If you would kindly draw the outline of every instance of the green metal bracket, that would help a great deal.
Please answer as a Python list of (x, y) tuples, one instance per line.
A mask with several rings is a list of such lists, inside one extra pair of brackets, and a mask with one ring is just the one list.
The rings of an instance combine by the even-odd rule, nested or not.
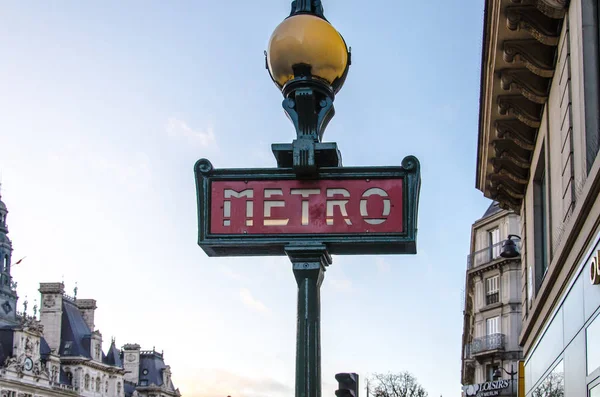
[[(318, 167), (341, 167), (341, 156), (336, 144), (321, 144), (325, 129), (335, 113), (333, 104), (334, 98), (334, 93), (331, 87), (318, 80), (314, 79), (310, 76), (309, 66), (306, 71), (298, 70), (298, 77), (288, 83), (283, 89), (284, 99), (282, 105), (288, 117), (295, 127), (297, 138), (290, 145), (274, 144), (272, 149), (278, 163), (278, 167), (287, 168), (293, 168), (297, 175), (308, 175), (315, 174)], [(285, 154), (292, 152), (291, 158)], [(317, 158), (317, 151), (321, 154)]]

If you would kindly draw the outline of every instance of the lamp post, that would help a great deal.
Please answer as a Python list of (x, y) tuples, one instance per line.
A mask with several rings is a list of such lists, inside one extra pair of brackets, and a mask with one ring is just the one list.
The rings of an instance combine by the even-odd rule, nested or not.
[(514, 375), (517, 375), (518, 371), (514, 371), (514, 367), (512, 363), (511, 366), (511, 372), (507, 371), (504, 367), (500, 366), (499, 368), (494, 371), (494, 378), (498, 378), (502, 376), (502, 371), (503, 371), (508, 375), (511, 377), (511, 395), (515, 396), (514, 389)]
[[(298, 177), (309, 177), (315, 174), (320, 167), (342, 167), (341, 155), (335, 143), (322, 143), (324, 131), (334, 114), (333, 101), (344, 83), (351, 61), (350, 53), (343, 38), (327, 20), (320, 0), (294, 0), (292, 4), (290, 14), (274, 31), (269, 41), (265, 62), (271, 78), (284, 95), (283, 108), (296, 129), (296, 139), (290, 144), (273, 144), (272, 149), (279, 168), (292, 168)], [(320, 296), (320, 291), (326, 267), (333, 262), (325, 244), (290, 244), (284, 249), (292, 264), (293, 272), (298, 285), (295, 393), (296, 397), (321, 397)]]
[[(201, 158), (194, 166), (198, 208), (198, 244), (210, 257), (287, 255), (290, 260), (297, 285), (297, 323), (295, 397), (321, 397), (320, 290), (326, 269), (332, 262), (331, 255), (400, 254), (415, 254), (420, 183), (420, 164), (415, 156), (405, 156), (400, 166), (368, 167), (343, 167), (340, 153), (335, 142), (322, 142), (324, 131), (334, 114), (333, 103), (346, 78), (351, 61), (350, 52), (343, 38), (324, 16), (321, 0), (294, 0), (290, 15), (276, 28), (269, 41), (265, 62), (271, 78), (283, 95), (283, 108), (295, 127), (296, 137), (291, 143), (272, 144), (272, 150), (277, 162), (277, 169), (215, 169), (209, 159)], [(358, 387), (358, 376), (350, 376)]]

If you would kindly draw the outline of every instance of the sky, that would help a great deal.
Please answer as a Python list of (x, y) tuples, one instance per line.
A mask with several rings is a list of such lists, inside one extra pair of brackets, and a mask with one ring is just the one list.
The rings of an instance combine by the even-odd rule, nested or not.
[[(293, 395), (297, 287), (287, 257), (209, 258), (197, 244), (197, 212), (193, 165), (205, 156), (218, 168), (275, 167), (270, 144), (291, 142), (296, 133), (281, 107), (282, 96), (265, 71), (263, 52), (274, 29), (289, 13), (290, 0), (78, 2), (69, 0), (60, 2), (4, 2), (0, 4), (0, 170), (2, 174), (2, 198), (9, 208), (8, 222), (16, 259), (27, 258), (13, 269), (21, 304), (27, 297), (30, 313), (41, 282), (64, 282), (67, 293), (97, 300), (96, 321), (107, 349), (113, 336), (119, 345), (138, 342), (145, 349), (164, 350), (175, 383), (185, 397), (280, 397)], [(334, 395), (336, 372), (358, 372), (363, 378), (374, 372), (410, 371), (432, 396), (460, 396), (462, 298), (471, 224), (483, 215), (490, 203), (475, 187), (483, 1), (468, 0), (453, 1), (323, 0), (325, 14), (352, 48), (352, 64), (346, 83), (335, 99), (336, 115), (325, 132), (324, 141), (337, 141), (346, 166), (398, 165), (406, 155), (417, 155), (422, 165), (422, 183), (419, 207), (417, 255), (334, 256), (321, 289), (323, 395)]]

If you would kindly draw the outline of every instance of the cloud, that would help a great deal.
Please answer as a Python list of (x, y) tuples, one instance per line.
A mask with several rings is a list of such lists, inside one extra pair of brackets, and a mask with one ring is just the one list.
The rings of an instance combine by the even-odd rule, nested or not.
[(260, 301), (253, 297), (251, 292), (245, 288), (241, 288), (240, 291), (240, 298), (242, 303), (248, 308), (257, 312), (265, 314), (269, 314), (270, 310)]
[(185, 122), (176, 118), (171, 117), (168, 121), (166, 127), (167, 134), (172, 137), (177, 138), (177, 137), (184, 138), (191, 142), (199, 145), (203, 147), (216, 146), (216, 139), (212, 127), (209, 127), (205, 130), (194, 130)]
[(221, 266), (220, 269), (221, 273), (228, 277), (229, 278), (238, 281), (244, 281), (246, 278), (241, 274), (232, 270), (231, 268), (225, 266)]
[(341, 292), (348, 292), (353, 290), (353, 284), (351, 280), (345, 278), (341, 278), (337, 279), (333, 278), (335, 279), (330, 279), (329, 282), (334, 289)]
[(293, 387), (271, 378), (263, 377), (250, 377), (239, 375), (229, 371), (217, 369), (206, 369), (195, 375), (193, 379), (185, 379), (182, 383), (183, 390), (187, 396), (196, 397), (222, 397), (230, 395), (236, 397), (259, 397), (288, 396), (294, 393)]
[(70, 144), (57, 151), (48, 153), (48, 166), (61, 170), (52, 171), (56, 174), (60, 174), (65, 183), (72, 184), (74, 179), (82, 179), (88, 181), (94, 179), (99, 184), (99, 177), (104, 179), (103, 184), (108, 179), (112, 185), (115, 181), (130, 191), (146, 189), (150, 186), (152, 178), (152, 164), (149, 156), (143, 152), (128, 153), (124, 154), (106, 152), (80, 144)]
[(377, 258), (376, 261), (376, 266), (378, 270), (378, 272), (384, 274), (389, 273), (391, 269), (391, 265), (386, 261), (382, 258)]

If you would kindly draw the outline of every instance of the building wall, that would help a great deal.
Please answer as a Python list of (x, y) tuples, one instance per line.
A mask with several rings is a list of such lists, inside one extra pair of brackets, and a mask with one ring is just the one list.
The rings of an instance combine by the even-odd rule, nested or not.
[[(505, 344), (503, 350), (487, 357), (479, 357), (473, 361), (474, 366), (474, 378), (470, 381), (474, 384), (481, 384), (488, 381), (487, 365), (503, 366), (508, 371), (517, 367), (518, 361), (521, 357), (521, 349), (519, 345), (519, 334), (521, 330), (521, 267), (519, 259), (506, 259), (494, 256), (500, 254), (501, 244), (496, 245), (496, 250), (490, 247), (491, 242), (489, 232), (495, 228), (499, 229), (499, 242), (506, 240), (510, 234), (518, 234), (520, 226), (519, 215), (503, 210), (476, 222), (472, 228), (472, 237), (471, 252), (467, 274), (467, 283), (466, 300), (473, 299), (473, 305), (465, 304), (465, 310), (472, 310), (472, 313), (466, 313), (468, 318), (473, 318), (472, 324), (466, 325), (463, 337), (464, 344), (471, 344), (474, 340), (487, 337), (487, 319), (494, 317), (500, 317), (500, 325), (498, 333), (503, 334), (505, 338)], [(488, 304), (486, 299), (487, 291), (486, 285), (488, 278), (499, 277), (499, 302)], [(473, 357), (463, 357), (463, 360), (472, 361)], [(504, 372), (501, 378), (510, 379)], [(463, 351), (469, 351), (469, 349), (463, 346)], [(465, 370), (463, 365), (463, 376)]]
[[(598, 143), (588, 141), (591, 132), (597, 136), (599, 131), (587, 131), (586, 117), (598, 118), (598, 107), (593, 103), (585, 104), (590, 87), (597, 87), (599, 81), (585, 80), (586, 68), (590, 68), (589, 58), (593, 55), (597, 64), (597, 48), (595, 55), (584, 51), (593, 36), (598, 37), (597, 15), (597, 1), (585, 0), (572, 0), (569, 6), (559, 41), (556, 67), (532, 159), (532, 166), (521, 214), (521, 231), (523, 238), (522, 304), (523, 327), (520, 340), (525, 352), (525, 383), (527, 396), (559, 379), (566, 396), (587, 396), (589, 387), (599, 381), (600, 364), (595, 357), (600, 357), (600, 322), (598, 318), (600, 303), (600, 287), (589, 282), (589, 260), (598, 248), (600, 209), (599, 191), (600, 181), (600, 164), (595, 153), (591, 159), (587, 148)], [(536, 184), (539, 178), (541, 167), (544, 162), (547, 190), (547, 209), (544, 215), (548, 223), (547, 247), (548, 269), (544, 275), (540, 270), (540, 231), (536, 217), (540, 202)], [(582, 23), (591, 16), (597, 24)]]

